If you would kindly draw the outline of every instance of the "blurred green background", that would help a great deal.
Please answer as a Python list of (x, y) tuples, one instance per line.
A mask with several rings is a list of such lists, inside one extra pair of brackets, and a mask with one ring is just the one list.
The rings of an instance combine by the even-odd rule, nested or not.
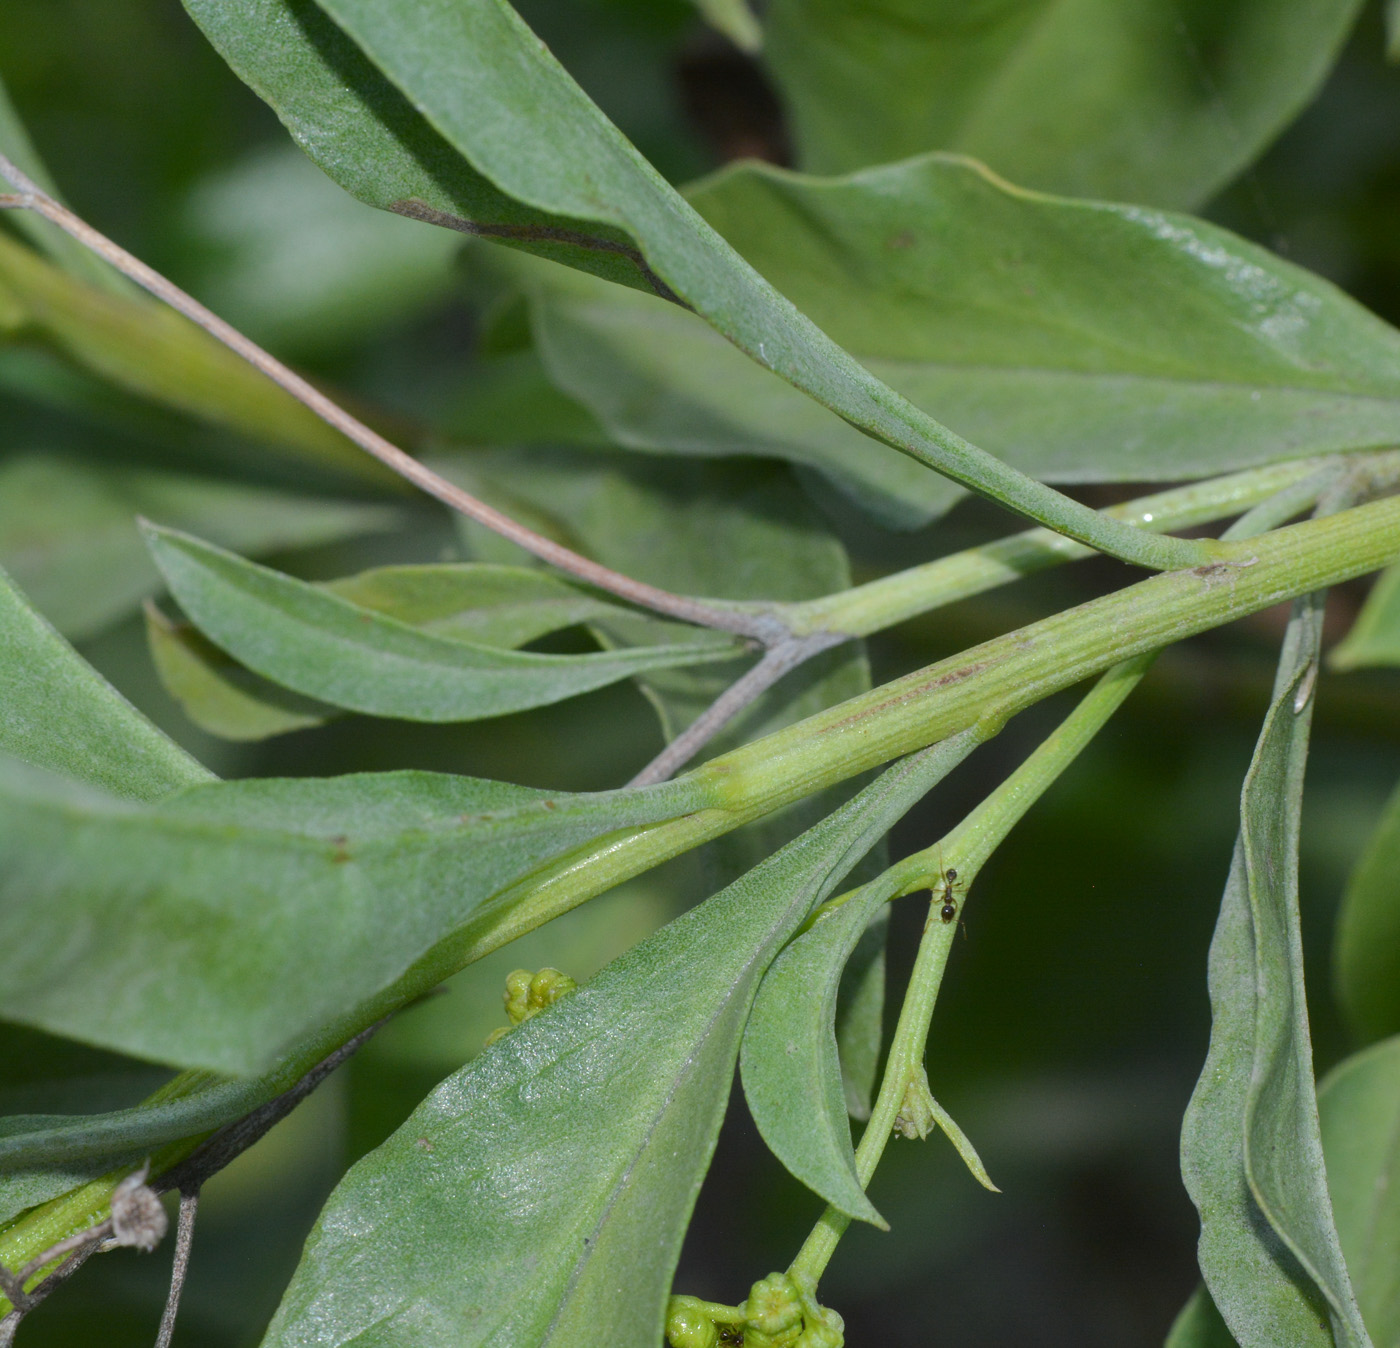
[[(1157, 1345), (1195, 1282), (1195, 1217), (1176, 1170), (1177, 1127), (1208, 1040), (1205, 956), (1234, 835), (1238, 790), (1265, 702), (1283, 617), (1271, 612), (1168, 653), (1129, 704), (984, 871), (933, 1028), (928, 1069), (934, 1089), (974, 1139), (1003, 1195), (978, 1189), (943, 1141), (895, 1142), (873, 1188), (894, 1233), (854, 1230), (836, 1257), (822, 1296), (845, 1316), (851, 1345), (1050, 1348)], [(301, 367), (404, 425), (486, 424), (473, 398), (475, 343), (490, 296), (460, 239), (350, 204), (291, 148), (270, 112), (231, 75), (173, 0), (50, 0), (0, 6), (0, 75), (77, 211)], [(403, 1015), (299, 1112), (207, 1188), (177, 1344), (232, 1348), (257, 1342), (320, 1203), (348, 1162), (378, 1142), (502, 1020), (499, 995), (509, 968), (554, 963), (581, 978), (702, 895), (723, 862), (702, 854), (646, 876), (459, 976), (444, 994)], [(1317, 103), (1208, 214), (1332, 279), (1393, 323), (1400, 316), (1400, 71), (1384, 63), (1380, 6), (1371, 7)], [(354, 717), (255, 746), (231, 746), (195, 731), (156, 684), (136, 620), (93, 635), (81, 648), (135, 702), (222, 775), (305, 775), (414, 765), (580, 790), (620, 784), (660, 746), (654, 717), (636, 690), (620, 686), (561, 707), (464, 728), (415, 727)], [(520, 8), (570, 69), (668, 178), (683, 182), (741, 153), (784, 157), (782, 111), (758, 67), (703, 27), (686, 0), (534, 0)], [(1319, 1074), (1353, 1047), (1328, 989), (1333, 916), (1346, 877), (1400, 772), (1396, 674), (1329, 676), (1322, 685), (1307, 807), (1303, 898)], [(737, 1096), (682, 1260), (678, 1289), (731, 1302), (790, 1257), (819, 1208), (766, 1154)], [(0, 456), (53, 451), (160, 465), (219, 450), (210, 432), (175, 420), (76, 406), (21, 353), (0, 349)], [(25, 1345), (149, 1344), (163, 1298), (168, 1254), (100, 1258), (23, 1326)], [(907, 625), (871, 643), (876, 679), (885, 679), (1122, 582), (1118, 569), (1097, 564), (1039, 579)], [(895, 855), (933, 839), (1022, 757), (1069, 704), (1060, 700), (1026, 715), (970, 762), (895, 832)], [(462, 543), (439, 511), (410, 503), (401, 531), (275, 557), (275, 564), (314, 578), (380, 562), (461, 557)], [(836, 519), (860, 577), (992, 537), (1006, 518), (967, 502), (941, 523), (914, 535), (884, 535), (848, 513)], [(46, 1108), (44, 1039), (14, 1032), (5, 1041), (4, 1111)], [(922, 915), (911, 899), (893, 919), (892, 982), (901, 982)], [(1334, 599), (1334, 636), (1355, 610), (1360, 592), (1348, 587)], [(119, 1063), (94, 1053), (92, 1081), (108, 1080)]]

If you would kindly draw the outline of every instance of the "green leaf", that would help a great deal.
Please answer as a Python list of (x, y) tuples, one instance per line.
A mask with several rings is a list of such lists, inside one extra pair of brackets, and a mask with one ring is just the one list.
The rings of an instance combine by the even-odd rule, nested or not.
[(1175, 1321), (1163, 1348), (1238, 1348), (1236, 1341), (1225, 1324), (1204, 1286), (1197, 1288)]
[(1364, 1321), (1375, 1343), (1386, 1345), (1400, 1343), (1400, 1038), (1392, 1038), (1348, 1058), (1328, 1075), (1317, 1092), (1322, 1134), (1338, 1233)]
[[(510, 650), (547, 633), (624, 610), (594, 597), (590, 592), (542, 570), (486, 564), (381, 567), (320, 586), (358, 607), (447, 638)], [(175, 623), (149, 604), (146, 611), (146, 630), (153, 661), (164, 685), (194, 723), (209, 732), (230, 740), (256, 740), (319, 724), (340, 714), (341, 709), (291, 691), (241, 665), (187, 624)]]
[(1198, 206), (1245, 168), (1312, 98), (1329, 72), (1360, 8), (1359, 0), (1231, 0), (1184, 6), (1175, 0), (1041, 0), (972, 8), (956, 0), (775, 0), (767, 20), (767, 60), (787, 100), (802, 165), (814, 172), (839, 173), (940, 148), (975, 155), (1011, 179), (1045, 190), (1187, 208)]
[(887, 906), (874, 916), (847, 961), (838, 991), (835, 1013), (835, 1037), (846, 1111), (853, 1119), (866, 1120), (870, 1116), (884, 1039), (883, 1017), (886, 994), (889, 915)]
[(347, 190), (376, 205), (494, 238), (681, 300), (749, 356), (872, 437), (1012, 507), (1089, 535), (1146, 564), (1179, 559), (1179, 549), (1115, 527), (959, 438), (876, 379), (747, 265), (651, 167), (596, 107), (509, 6), (494, 0), (324, 0), (186, 0), (187, 7), (232, 65), (273, 107), (308, 153)]
[(145, 526), (149, 548), (181, 608), (210, 639), (249, 668), (283, 686), (333, 705), (369, 714), (421, 721), (460, 721), (480, 719), (556, 702), (650, 669), (730, 658), (733, 646), (699, 642), (574, 656), (517, 652), (425, 632), (352, 603), (321, 588), (268, 569), (174, 531)]
[[(1200, 476), (1294, 456), (1388, 444), (1400, 435), (1400, 335), (1330, 284), (1211, 224), (1152, 211), (1049, 197), (1012, 188), (969, 160), (934, 155), (836, 180), (818, 180), (755, 164), (730, 169), (690, 190), (695, 206), (758, 270), (887, 383), (1022, 470), (1046, 481), (1163, 480)], [(813, 467), (894, 524), (915, 525), (946, 509), (959, 489), (895, 457), (863, 453), (859, 433), (742, 356), (698, 319), (670, 305), (551, 268), (520, 263), (541, 357), (558, 387), (589, 408), (623, 444), (690, 454), (767, 453)]]
[(297, 461), (376, 483), (397, 481), (386, 470), (257, 370), (185, 318), (142, 294), (119, 294), (92, 286), (49, 263), (38, 254), (0, 233), (0, 295), (7, 294), (24, 312), (23, 335), (43, 340), (78, 366), (129, 392), (283, 450)]
[(694, 0), (697, 7), (710, 25), (728, 38), (740, 49), (751, 54), (759, 51), (763, 44), (763, 31), (746, 0)]
[(913, 529), (940, 514), (963, 494), (958, 486), (908, 458), (872, 442), (857, 429), (748, 358), (701, 319), (673, 305), (576, 274), (521, 265), (531, 299), (531, 322), (541, 361), (555, 387), (594, 416), (617, 443), (635, 450), (699, 456), (763, 455), (783, 459), (816, 472), (887, 525)]
[(252, 554), (320, 544), (364, 533), (384, 531), (404, 523), (404, 513), (392, 508), (303, 496), (225, 481), (33, 454), (17, 456), (0, 464), (0, 561), (50, 621), (72, 640), (90, 636), (124, 617), (161, 584), (135, 523), (138, 515), (209, 536), (221, 544)]
[(1331, 668), (1341, 671), (1372, 667), (1400, 665), (1400, 565), (1394, 565), (1383, 570), (1375, 581), (1357, 617), (1347, 635), (1329, 654), (1328, 661)]
[(163, 686), (194, 724), (209, 733), (233, 741), (255, 741), (321, 724), (341, 714), (340, 709), (306, 698), (267, 680), (238, 664), (189, 625), (172, 621), (150, 602), (145, 606), (145, 630), (152, 661)]
[(30, 605), (5, 573), (0, 569), (0, 755), (7, 754), (135, 800), (150, 800), (210, 778), (209, 773), (143, 716), (82, 659)]
[(1201, 1215), (1199, 1264), (1216, 1306), (1242, 1348), (1278, 1348), (1279, 1344), (1369, 1346), (1334, 1226), (1317, 1118), (1297, 903), (1298, 832), (1315, 674), (1321, 639), (1321, 602), (1315, 597), (1298, 601), (1289, 628), (1269, 710), (1242, 793), (1240, 834), (1210, 954), (1210, 984), (1213, 1018), (1210, 1050), (1182, 1127), (1182, 1167), (1188, 1190)]
[(889, 888), (873, 881), (791, 944), (777, 960), (761, 986), (743, 1040), (741, 1063), (744, 1091), (755, 1122), (767, 1145), (791, 1173), (826, 1201), (852, 1217), (890, 1229), (866, 1195), (857, 1175), (834, 1028), (838, 988), (845, 964), (872, 919), (892, 895)]
[(348, 1173), (323, 1212), (266, 1341), (269, 1348), (296, 1343), (524, 1348), (540, 1345), (608, 1344), (612, 1348), (653, 1348), (659, 1342), (670, 1280), (689, 1212), (713, 1149), (749, 1004), (766, 967), (808, 913), (930, 783), (938, 758), (926, 753), (904, 760), (826, 821), (717, 895), (622, 956), (579, 990), (525, 1023), (439, 1087), (392, 1138)]
[(631, 610), (602, 598), (599, 593), (538, 568), (484, 563), (382, 567), (325, 584), (324, 588), (349, 602), (429, 632), (503, 649), (514, 649), (547, 634), (580, 624), (631, 615)]
[(1387, 55), (1391, 61), (1400, 60), (1400, 0), (1388, 0), (1385, 12)]
[(1366, 1041), (1400, 1032), (1400, 789), (1396, 790), (1351, 876), (1338, 914), (1334, 955), (1337, 993), (1351, 1024)]
[(141, 808), (8, 762), (0, 772), (0, 1016), (154, 1060), (241, 1074), (262, 1070), (290, 1045), (392, 983), (422, 954), (473, 916), (492, 895), (545, 862), (610, 831), (677, 816), (698, 807), (696, 789), (684, 784), (587, 796), (554, 795), (505, 784), (411, 772), (327, 779), (257, 780), (200, 786)]

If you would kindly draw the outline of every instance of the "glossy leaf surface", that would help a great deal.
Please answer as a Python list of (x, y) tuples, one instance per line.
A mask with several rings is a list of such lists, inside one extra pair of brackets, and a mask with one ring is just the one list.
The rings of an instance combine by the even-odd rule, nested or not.
[(1210, 1051), (1182, 1127), (1182, 1167), (1187, 1187), (1202, 1217), (1198, 1262), (1216, 1306), (1242, 1348), (1276, 1348), (1277, 1344), (1369, 1346), (1334, 1225), (1317, 1117), (1297, 903), (1298, 829), (1312, 705), (1308, 671), (1317, 661), (1321, 635), (1321, 604), (1304, 599), (1290, 624), (1271, 704), (1242, 793), (1240, 834), (1209, 959), (1213, 1021)]
[(411, 772), (331, 778), (219, 783), (189, 790), (142, 809), (8, 762), (0, 779), (0, 1016), (156, 1060), (229, 1072), (260, 1071), (290, 1044), (387, 985), (436, 942), (466, 921), (492, 894), (547, 860), (612, 830), (675, 816), (695, 805), (684, 785), (590, 796), (561, 796), (499, 783)]
[(262, 567), (184, 535), (147, 526), (148, 545), (175, 598), (204, 634), (253, 671), (308, 697), (363, 713), (421, 721), (463, 721), (490, 717), (563, 700), (647, 670), (729, 657), (732, 646), (696, 643), (576, 655), (552, 655), (518, 652), (426, 632), (352, 603), (321, 588)]
[(438, 1088), (388, 1142), (350, 1171), (326, 1207), (266, 1341), (269, 1348), (341, 1344), (520, 1348), (605, 1342), (613, 1348), (655, 1348), (684, 1227), (714, 1146), (748, 1009), (763, 972), (790, 934), (930, 782), (933, 760), (923, 753), (894, 767), (840, 811), (714, 897), (614, 961), (584, 987), (523, 1024)]
[(4, 572), (0, 570), (0, 752), (89, 783), (123, 797), (146, 801), (209, 779), (210, 774), (127, 702), (38, 614)]
[[(1332, 286), (1214, 225), (1154, 211), (1048, 197), (1010, 187), (975, 164), (950, 156), (930, 156), (830, 181), (754, 165), (728, 170), (691, 190), (691, 201), (753, 265), (884, 381), (1020, 469), (1048, 481), (1188, 478), (1297, 455), (1385, 444), (1400, 432), (1400, 335)], [(536, 264), (523, 265), (541, 357), (560, 388), (589, 408), (624, 444), (674, 453), (771, 453), (816, 468), (893, 523), (916, 524), (947, 507), (958, 490), (897, 457), (863, 454), (858, 433), (741, 356), (696, 318), (668, 305)]]
[(45, 615), (69, 638), (82, 639), (126, 616), (161, 583), (136, 526), (137, 517), (199, 533), (236, 550), (253, 554), (325, 543), (363, 533), (384, 531), (404, 523), (404, 514), (391, 508), (305, 496), (213, 479), (91, 463), (45, 455), (21, 455), (0, 464), (0, 561)]
[(1400, 1344), (1400, 1039), (1391, 1038), (1345, 1060), (1329, 1074), (1319, 1089), (1318, 1102), (1329, 1184), (1335, 1211), (1337, 1228), (1364, 1321), (1376, 1345)]
[(1339, 914), (1334, 955), (1337, 992), (1355, 1030), (1369, 1041), (1400, 1032), (1400, 790), (1392, 797), (1348, 883)]
[(801, 164), (812, 172), (839, 173), (936, 149), (968, 152), (1015, 181), (1044, 190), (1186, 208), (1197, 207), (1249, 163), (1311, 99), (1331, 67), (1360, 7), (1358, 0), (1207, 0), (1049, 0), (969, 6), (962, 0), (776, 0), (767, 19), (767, 57), (791, 109)]

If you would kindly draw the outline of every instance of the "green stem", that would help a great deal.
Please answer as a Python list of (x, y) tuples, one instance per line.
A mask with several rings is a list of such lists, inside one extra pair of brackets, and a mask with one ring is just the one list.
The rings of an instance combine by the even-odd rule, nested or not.
[[(660, 824), (619, 831), (544, 867), (497, 896), (474, 920), (432, 948), (391, 987), (317, 1033), (316, 1060), (386, 1014), (421, 996), (466, 965), (620, 882), (765, 814), (883, 763), (979, 725), (989, 732), (1023, 708), (1128, 659), (1290, 598), (1379, 569), (1400, 554), (1400, 497), (1393, 497), (1274, 532), (1249, 543), (1221, 543), (1219, 560), (1197, 568), (1155, 577), (1007, 634), (716, 758), (682, 778), (700, 803), (695, 812)], [(29, 1258), (47, 1246), (29, 1248)]]
[(1253, 540), (1219, 544), (1220, 560), (1201, 567), (1160, 575), (1029, 625), (857, 697), (704, 764), (689, 776), (708, 785), (715, 803), (726, 809), (772, 808), (968, 728), (984, 718), (1003, 719), (1122, 660), (1158, 648), (1296, 596), (1381, 567), (1400, 554), (1400, 498), (1391, 497), (1322, 519), (1306, 521)]
[[(886, 876), (894, 898), (927, 889), (935, 892), (875, 1106), (856, 1152), (856, 1167), (862, 1186), (868, 1186), (894, 1128), (906, 1095), (922, 1071), (931, 1021), (957, 922), (942, 920), (940, 908), (964, 888), (958, 919), (964, 916), (967, 892), (986, 861), (1043, 793), (1067, 769), (1137, 685), (1157, 656), (1150, 650), (1112, 667), (1058, 728), (1038, 746), (1016, 772), (941, 840), (892, 867)], [(1314, 502), (1320, 493), (1346, 475), (1346, 470), (1332, 464), (1289, 483), (1242, 516), (1225, 536), (1232, 540), (1247, 539), (1266, 532)], [(793, 1277), (813, 1291), (852, 1218), (829, 1205), (788, 1270)], [(838, 906), (847, 896), (841, 896), (823, 908)]]
[[(1091, 557), (1095, 550), (1051, 530), (1036, 528), (917, 566), (841, 592), (818, 599), (770, 607), (796, 637), (833, 631), (855, 637), (869, 635), (921, 614), (1063, 563)], [(1295, 461), (1242, 472), (1139, 498), (1107, 509), (1100, 513), (1150, 532), (1199, 526), (1244, 511), (1276, 495), (1282, 489), (1310, 480), (1320, 467), (1338, 464), (1338, 459)], [(1294, 514), (1311, 504), (1305, 500)]]
[[(908, 1091), (920, 1081), (931, 1020), (958, 922), (942, 920), (940, 908), (964, 886), (969, 888), (982, 866), (1039, 797), (1068, 767), (1140, 681), (1155, 657), (1154, 652), (1135, 657), (1109, 670), (1071, 714), (1004, 783), (941, 840), (891, 868), (888, 876), (898, 896), (929, 888), (935, 890), (874, 1109), (856, 1151), (856, 1169), (863, 1187), (868, 1185), (891, 1136)], [(828, 1206), (788, 1271), (803, 1285), (814, 1289), (852, 1218), (838, 1209)], [(967, 903), (965, 890), (958, 918)], [(943, 878), (955, 872), (955, 883)]]

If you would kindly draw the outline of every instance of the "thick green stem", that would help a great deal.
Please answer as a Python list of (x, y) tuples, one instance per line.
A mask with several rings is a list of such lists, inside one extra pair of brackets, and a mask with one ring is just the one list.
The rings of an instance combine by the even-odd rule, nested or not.
[(715, 803), (725, 809), (772, 808), (968, 728), (984, 718), (1003, 719), (1122, 660), (1158, 648), (1296, 596), (1381, 567), (1400, 554), (1400, 498), (1389, 498), (1323, 519), (1307, 521), (1254, 540), (1221, 544), (1218, 562), (1155, 577), (996, 638), (710, 761), (689, 775), (713, 788)]

